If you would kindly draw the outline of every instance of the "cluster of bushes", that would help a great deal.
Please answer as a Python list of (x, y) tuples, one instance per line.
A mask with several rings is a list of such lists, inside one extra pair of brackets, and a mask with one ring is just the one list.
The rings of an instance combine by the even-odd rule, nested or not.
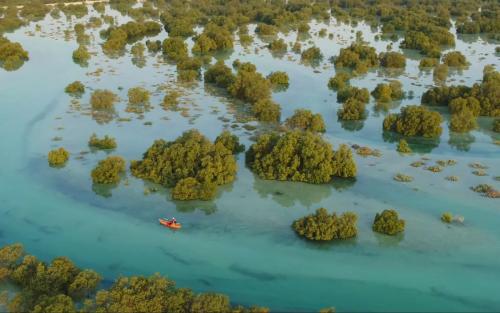
[(334, 77), (329, 78), (328, 87), (333, 90), (340, 90), (344, 89), (349, 86), (349, 82), (351, 78), (350, 74), (346, 72), (337, 72)]
[(402, 219), (400, 219), (398, 213), (394, 210), (385, 210), (380, 213), (376, 213), (372, 227), (373, 231), (384, 234), (389, 235), (395, 235), (404, 231), (405, 225), (405, 221)]
[(48, 162), (50, 166), (56, 167), (65, 165), (69, 158), (70, 154), (67, 150), (62, 147), (60, 147), (60, 148), (49, 151), (48, 156)]
[(148, 103), (150, 98), (150, 94), (148, 90), (142, 87), (135, 87), (129, 89), (127, 94), (128, 96), (129, 103), (133, 105), (144, 104)]
[(352, 69), (355, 73), (360, 74), (366, 73), (369, 69), (378, 66), (379, 60), (375, 48), (357, 42), (352, 44), (346, 48), (342, 48), (339, 55), (335, 58), (334, 63), (336, 68), (343, 68), (343, 67)]
[(77, 63), (81, 65), (86, 65), (88, 64), (88, 60), (92, 57), (91, 56), (89, 52), (85, 46), (81, 45), (77, 48), (77, 49), (73, 51), (72, 57), (75, 63)]
[(162, 28), (159, 23), (153, 21), (139, 22), (131, 21), (116, 27), (112, 26), (101, 33), (106, 39), (102, 46), (105, 53), (114, 54), (123, 50), (127, 44), (141, 39), (146, 36), (153, 36), (158, 34)]
[[(229, 94), (233, 97), (251, 104), (253, 113), (260, 121), (269, 122), (274, 122), (279, 121), (281, 113), (280, 105), (271, 100), (271, 82), (256, 71), (255, 65), (248, 63), (242, 63), (237, 60), (234, 65), (238, 71), (235, 76), (230, 69), (221, 60), (206, 70), (204, 77), (206, 82), (213, 83), (222, 88), (226, 88)], [(276, 77), (282, 80), (284, 75), (281, 73)]]
[(341, 120), (361, 120), (365, 118), (365, 109), (370, 97), (369, 91), (365, 88), (360, 88), (347, 85), (347, 86), (337, 91), (337, 101), (342, 103), (342, 107), (337, 111), (338, 118)]
[(228, 134), (223, 134), (213, 143), (196, 130), (191, 130), (184, 133), (174, 141), (168, 142), (158, 139), (144, 154), (142, 160), (132, 162), (130, 167), (133, 175), (137, 177), (149, 180), (167, 187), (173, 187), (172, 194), (173, 198), (179, 200), (189, 200), (198, 199), (207, 200), (214, 197), (217, 186), (229, 183), (235, 179), (237, 167), (233, 154), (242, 150), (235, 136), (228, 139)]
[(7, 39), (0, 34), (0, 67), (8, 71), (13, 71), (19, 69), (23, 65), (25, 61), (29, 60), (28, 52), (24, 50), (21, 44), (16, 42), (12, 42)]
[(107, 136), (106, 134), (103, 138), (98, 138), (96, 134), (94, 132), (89, 139), (88, 144), (91, 148), (107, 150), (115, 149), (117, 146), (115, 138)]
[(483, 73), (483, 79), (481, 83), (477, 83), (470, 87), (462, 85), (454, 86), (446, 86), (434, 87), (426, 91), (422, 96), (422, 104), (434, 106), (448, 106), (452, 113), (457, 113), (464, 110), (470, 110), (476, 116), (489, 116), (493, 117), (500, 116), (500, 73), (490, 66), (485, 66)]
[(91, 175), (92, 180), (94, 184), (116, 184), (120, 182), (121, 176), (125, 171), (125, 167), (126, 163), (122, 157), (118, 156), (108, 156), (108, 157), (98, 162), (97, 166), (92, 170)]
[(413, 30), (407, 31), (401, 44), (401, 48), (410, 49), (415, 49), (419, 51), (425, 56), (433, 58), (439, 58), (441, 55), (441, 46), (452, 46), (456, 43), (454, 37), (446, 28), (430, 25), (423, 26), (418, 30)]
[(69, 259), (65, 257), (57, 257), (49, 263), (45, 263), (32, 255), (26, 254), (21, 244), (13, 244), (0, 248), (0, 283), (7, 283), (15, 288), (15, 293), (5, 295), (4, 301), (10, 312), (94, 312), (175, 312), (179, 313), (198, 312), (217, 312), (268, 313), (269, 309), (257, 307), (246, 308), (238, 306), (232, 306), (229, 299), (226, 295), (213, 293), (195, 293), (189, 289), (175, 287), (175, 282), (157, 274), (150, 277), (136, 276), (119, 278), (105, 288), (101, 284), (102, 276), (92, 270), (79, 268)]
[(74, 81), (66, 86), (65, 88), (65, 92), (72, 95), (80, 95), (84, 93), (85, 91), (85, 86), (79, 81)]
[(405, 94), (402, 89), (402, 85), (399, 81), (393, 80), (388, 83), (381, 83), (377, 85), (375, 89), (370, 94), (379, 102), (388, 102), (403, 99)]
[(301, 60), (302, 62), (307, 64), (316, 65), (322, 60), (323, 56), (320, 49), (314, 46), (307, 49), (305, 49), (301, 54)]
[(405, 68), (406, 66), (406, 59), (404, 55), (400, 53), (396, 52), (384, 52), (379, 54), (379, 58), (380, 66), (388, 68)]
[(286, 43), (283, 39), (279, 38), (281, 39), (276, 39), (269, 44), (268, 47), (273, 53), (286, 53), (288, 47)]
[(325, 132), (326, 130), (325, 124), (323, 118), (320, 114), (313, 114), (310, 110), (304, 109), (297, 109), (292, 116), (288, 118), (285, 122), (285, 124), (288, 128), (314, 132)]
[(216, 51), (227, 50), (233, 48), (233, 37), (231, 32), (225, 28), (212, 23), (206, 25), (203, 32), (198, 36), (194, 40), (194, 45), (192, 49), (192, 53), (208, 53)]
[(182, 37), (169, 37), (163, 41), (162, 46), (162, 50), (164, 55), (171, 60), (176, 61), (186, 58), (188, 55), (188, 50), (187, 46)]
[(281, 88), (287, 88), (289, 85), (289, 78), (287, 73), (282, 71), (277, 71), (270, 73), (267, 77), (267, 78), (274, 87)]
[(262, 134), (257, 138), (257, 142), (250, 147), (246, 154), (246, 164), (261, 178), (270, 180), (291, 181), (298, 181), (317, 184), (326, 183), (330, 182), (334, 176), (341, 177), (355, 177), (357, 170), (356, 165), (351, 151), (347, 145), (341, 145), (337, 151), (333, 150), (332, 146), (319, 135), (315, 133), (296, 130), (297, 131), (288, 131), (281, 134), (271, 133)]
[(357, 215), (352, 212), (346, 212), (339, 216), (335, 213), (329, 214), (325, 208), (318, 208), (315, 213), (301, 218), (293, 222), (292, 226), (297, 234), (309, 240), (320, 241), (342, 240), (351, 238), (357, 236)]
[(443, 64), (445, 64), (450, 67), (465, 67), (469, 66), (469, 63), (464, 55), (459, 51), (453, 51), (444, 55), (442, 59)]
[(112, 92), (108, 90), (104, 89), (97, 89), (91, 94), (90, 103), (93, 110), (109, 110), (113, 109), (114, 103), (118, 100), (118, 96)]
[(383, 129), (387, 131), (393, 131), (405, 136), (421, 136), (431, 138), (439, 137), (442, 131), (441, 125), (442, 119), (441, 115), (437, 112), (431, 111), (425, 107), (416, 105), (411, 105), (402, 108), (399, 114), (391, 114), (387, 115), (383, 122)]

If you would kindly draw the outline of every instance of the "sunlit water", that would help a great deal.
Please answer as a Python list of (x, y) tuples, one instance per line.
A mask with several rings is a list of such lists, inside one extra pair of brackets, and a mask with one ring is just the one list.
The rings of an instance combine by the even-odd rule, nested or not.
[[(161, 273), (177, 281), (179, 286), (227, 293), (235, 303), (264, 305), (276, 310), (309, 311), (332, 305), (340, 311), (406, 311), (498, 311), (500, 283), (500, 207), (497, 200), (485, 198), (471, 191), (469, 187), (483, 182), (500, 188), (494, 177), (500, 175), (499, 146), (492, 143), (500, 138), (490, 131), (492, 119), (481, 118), (481, 128), (464, 137), (450, 134), (445, 121), (440, 142), (410, 140), (419, 153), (404, 157), (395, 152), (396, 142), (382, 136), (382, 121), (387, 111), (376, 110), (373, 98), (368, 107), (370, 115), (363, 123), (343, 126), (337, 120), (336, 93), (327, 89), (327, 81), (336, 71), (328, 60), (353, 41), (356, 30), (362, 30), (365, 39), (380, 52), (385, 50), (389, 41), (376, 41), (370, 27), (313, 23), (312, 34), (325, 27), (334, 34), (334, 40), (313, 36), (302, 41), (303, 48), (315, 42), (325, 56), (320, 66), (313, 68), (300, 63), (300, 56), (290, 52), (281, 58), (273, 57), (258, 38), (246, 50), (237, 43), (233, 53), (222, 56), (229, 65), (236, 59), (253, 62), (263, 74), (282, 69), (290, 75), (290, 89), (272, 96), (282, 106), (283, 120), (299, 108), (308, 108), (323, 115), (327, 126), (326, 138), (336, 146), (342, 143), (366, 145), (381, 150), (381, 158), (356, 156), (359, 174), (355, 181), (338, 181), (324, 185), (262, 181), (245, 167), (243, 154), (238, 157), (239, 171), (234, 183), (221, 187), (215, 200), (206, 202), (176, 202), (171, 200), (167, 190), (145, 195), (148, 184), (129, 175), (117, 188), (94, 192), (89, 173), (106, 152), (79, 153), (88, 150), (87, 141), (92, 133), (115, 136), (119, 147), (113, 152), (129, 160), (138, 159), (156, 138), (174, 139), (187, 129), (196, 128), (213, 140), (225, 127), (231, 129), (248, 146), (254, 132), (245, 130), (237, 117), (245, 113), (245, 105), (231, 102), (223, 93), (201, 83), (177, 87), (175, 66), (164, 62), (161, 57), (147, 57), (144, 68), (134, 66), (129, 53), (117, 59), (109, 59), (102, 54), (98, 29), (91, 32), (94, 38), (89, 49), (95, 53), (86, 69), (73, 63), (71, 53), (77, 47), (76, 40), (64, 41), (63, 30), (73, 26), (64, 17), (56, 21), (48, 17), (41, 25), (43, 30), (37, 33), (33, 24), (7, 36), (12, 40), (21, 42), (30, 55), (30, 60), (17, 72), (0, 71), (2, 145), (0, 152), (0, 243), (22, 242), (31, 253), (45, 260), (61, 255), (68, 255), (80, 266), (93, 268), (102, 273), (108, 282), (120, 275)], [(312, 212), (319, 206), (338, 211), (352, 210), (359, 214), (359, 234), (356, 239), (333, 244), (313, 244), (297, 238), (290, 226), (294, 219)], [(459, 39), (456, 46), (471, 62), (469, 69), (450, 75), (448, 82), (471, 85), (481, 79), (484, 64), (499, 64), (494, 45), (477, 38)], [(390, 112), (398, 112), (401, 106), (420, 103), (420, 95), (433, 84), (431, 72), (419, 72), (416, 54), (407, 50), (408, 61), (405, 71), (395, 78), (403, 83), (405, 91), (413, 90), (416, 97), (392, 105)], [(91, 89), (108, 88), (118, 93), (123, 100), (116, 106), (119, 117), (133, 120), (98, 124), (88, 113)], [(404, 236), (390, 238), (371, 232), (371, 225), (375, 212), (395, 207), (408, 224)], [(127, 89), (139, 85), (153, 91), (152, 109), (141, 118), (137, 114), (125, 112)], [(179, 112), (165, 111), (160, 107), (166, 88), (179, 88), (183, 93), (181, 107), (188, 108), (189, 116), (185, 117)], [(46, 157), (47, 151), (61, 145), (73, 154), (65, 168), (59, 169), (48, 168)], [(81, 80), (88, 87), (79, 109), (72, 108), (63, 87), (75, 80)], [(429, 165), (440, 159), (456, 159), (458, 163), (437, 174), (408, 165), (425, 156)], [(374, 70), (350, 83), (371, 90), (379, 83), (392, 78), (385, 71)], [(172, 232), (157, 225), (157, 218), (174, 216), (184, 224), (182, 231)], [(444, 225), (439, 218), (445, 210), (465, 216), (465, 225)], [(489, 165), (488, 176), (480, 177), (472, 174), (471, 161)], [(398, 171), (413, 176), (412, 183), (397, 183), (392, 178)], [(460, 176), (458, 183), (444, 180), (447, 175)], [(88, 74), (99, 68), (104, 70), (99, 77)], [(286, 36), (288, 42), (295, 42), (296, 32)], [(159, 40), (168, 36), (162, 31)]]

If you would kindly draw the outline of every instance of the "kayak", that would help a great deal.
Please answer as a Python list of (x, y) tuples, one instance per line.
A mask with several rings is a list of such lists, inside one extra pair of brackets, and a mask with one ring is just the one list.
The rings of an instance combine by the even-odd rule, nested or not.
[(174, 222), (167, 220), (169, 219), (164, 219), (160, 218), (159, 221), (160, 224), (168, 228), (175, 229), (180, 229), (182, 227), (180, 223), (172, 223)]

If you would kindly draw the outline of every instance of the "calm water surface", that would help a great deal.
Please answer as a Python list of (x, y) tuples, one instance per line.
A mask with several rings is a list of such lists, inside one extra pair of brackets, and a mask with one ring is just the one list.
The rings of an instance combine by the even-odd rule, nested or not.
[[(221, 187), (216, 200), (205, 202), (174, 202), (166, 189), (146, 196), (144, 192), (150, 185), (129, 175), (119, 186), (105, 190), (93, 187), (89, 173), (106, 152), (88, 152), (87, 141), (92, 133), (115, 136), (119, 145), (115, 152), (129, 160), (138, 159), (157, 137), (171, 140), (190, 128), (197, 128), (212, 140), (225, 128), (232, 129), (248, 147), (255, 132), (245, 130), (240, 118), (246, 116), (245, 105), (229, 101), (223, 93), (200, 82), (192, 85), (177, 85), (174, 66), (157, 57), (148, 56), (144, 67), (135, 66), (128, 52), (120, 58), (110, 59), (101, 54), (99, 29), (86, 31), (94, 37), (89, 49), (95, 53), (87, 68), (74, 64), (70, 55), (77, 45), (74, 39), (65, 42), (63, 31), (78, 21), (47, 17), (36, 32), (34, 23), (6, 36), (22, 43), (31, 59), (17, 72), (0, 71), (2, 146), (0, 152), (0, 244), (20, 242), (32, 253), (46, 260), (61, 255), (70, 256), (79, 266), (95, 268), (109, 281), (120, 275), (161, 273), (177, 281), (179, 286), (228, 293), (236, 303), (265, 305), (275, 310), (309, 311), (332, 305), (342, 311), (498, 311), (500, 283), (500, 207), (498, 201), (482, 197), (469, 190), (470, 186), (485, 182), (500, 188), (494, 177), (500, 175), (499, 146), (494, 144), (500, 137), (490, 131), (492, 119), (481, 118), (481, 129), (464, 136), (449, 133), (445, 120), (440, 141), (410, 140), (417, 153), (404, 157), (395, 152), (396, 141), (382, 136), (382, 121), (387, 112), (398, 112), (401, 106), (420, 103), (421, 93), (433, 84), (432, 73), (418, 71), (418, 57), (409, 50), (407, 68), (399, 74), (376, 70), (351, 81), (353, 85), (373, 89), (378, 83), (395, 78), (403, 83), (405, 91), (413, 90), (415, 98), (392, 104), (388, 111), (377, 109), (372, 98), (368, 119), (361, 123), (343, 125), (336, 120), (336, 93), (327, 89), (327, 81), (336, 71), (328, 60), (353, 41), (357, 30), (363, 31), (364, 39), (379, 51), (385, 51), (388, 41), (376, 41), (372, 30), (362, 23), (357, 26), (312, 23), (313, 34), (323, 27), (334, 33), (334, 38), (304, 37), (301, 45), (308, 47), (314, 42), (324, 53), (324, 61), (316, 68), (300, 64), (300, 56), (290, 52), (282, 57), (272, 56), (259, 38), (248, 49), (236, 44), (234, 53), (218, 56), (230, 64), (236, 59), (253, 62), (264, 75), (280, 69), (290, 75), (290, 89), (272, 96), (282, 106), (283, 120), (299, 108), (308, 108), (324, 116), (327, 127), (326, 138), (336, 146), (342, 143), (365, 145), (383, 152), (380, 158), (356, 156), (359, 175), (355, 181), (339, 181), (319, 186), (297, 183), (262, 181), (245, 168), (243, 155), (238, 156), (239, 172), (234, 183)], [(334, 244), (313, 244), (296, 237), (290, 227), (292, 220), (315, 211), (319, 206), (338, 211), (352, 210), (359, 214), (359, 234), (356, 239)], [(470, 85), (482, 79), (482, 68), (488, 64), (500, 64), (494, 45), (479, 38), (457, 38), (456, 49), (463, 52), (471, 63), (469, 69), (451, 73), (447, 83)], [(88, 112), (91, 89), (108, 88), (118, 93), (123, 100), (116, 106), (117, 118), (106, 123), (96, 121)], [(396, 208), (408, 223), (404, 235), (394, 238), (374, 234), (370, 227), (375, 213), (388, 208)], [(142, 86), (153, 92), (151, 110), (142, 115), (126, 112), (126, 91), (134, 86)], [(46, 153), (60, 145), (73, 154), (65, 168), (55, 170), (47, 166)], [(423, 157), (429, 158), (428, 165), (440, 159), (455, 159), (458, 163), (437, 174), (408, 165)], [(172, 89), (181, 90), (183, 112), (163, 111), (160, 105), (165, 92)], [(73, 80), (82, 80), (88, 91), (75, 105), (63, 88)], [(171, 232), (157, 225), (157, 218), (174, 216), (186, 226), (179, 232)], [(465, 224), (447, 226), (438, 219), (445, 210), (465, 216)], [(479, 177), (472, 174), (471, 162), (479, 162), (489, 167), (487, 176)], [(399, 172), (414, 176), (414, 182), (404, 184), (393, 181), (392, 176)], [(449, 182), (443, 178), (450, 175), (460, 176), (459, 182)], [(293, 43), (297, 34), (288, 33), (284, 38)], [(249, 122), (261, 129), (268, 126)], [(156, 37), (162, 39), (168, 36), (164, 32)], [(108, 8), (107, 14), (119, 16)], [(102, 68), (101, 75), (92, 74)]]

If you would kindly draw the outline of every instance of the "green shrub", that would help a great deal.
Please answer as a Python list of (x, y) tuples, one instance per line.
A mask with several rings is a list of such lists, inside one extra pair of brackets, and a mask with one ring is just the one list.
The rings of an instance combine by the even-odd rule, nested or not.
[(247, 66), (238, 68), (238, 73), (233, 83), (228, 87), (228, 91), (232, 96), (236, 98), (252, 104), (260, 100), (264, 101), (270, 98), (271, 92), (271, 86), (270, 82), (266, 79), (259, 73), (254, 70), (247, 70)]
[(269, 44), (268, 47), (272, 52), (277, 53), (286, 53), (287, 51), (287, 47), (288, 47), (286, 43), (283, 39), (276, 39)]
[(349, 68), (353, 70), (358, 74), (362, 74), (367, 72), (370, 68), (378, 66), (379, 62), (377, 54), (375, 48), (358, 43), (353, 43), (349, 47), (340, 49), (340, 54), (335, 58), (334, 63), (336, 68)]
[(444, 213), (443, 213), (441, 217), (441, 221), (443, 221), (443, 222), (448, 224), (452, 222), (453, 220), (453, 216), (450, 212), (446, 212)]
[(214, 84), (222, 88), (227, 88), (234, 83), (235, 77), (232, 72), (231, 68), (230, 68), (223, 63), (225, 62), (221, 60), (216, 63), (207, 69), (204, 74), (204, 78), (205, 82)]
[(267, 98), (256, 101), (252, 106), (252, 111), (258, 120), (264, 122), (277, 122), (280, 120), (281, 112), (281, 108), (279, 104), (268, 98)]
[(433, 112), (422, 106), (411, 105), (402, 108), (400, 114), (391, 114), (387, 115), (383, 122), (383, 128), (387, 131), (394, 131), (405, 136), (421, 136), (429, 138), (439, 137), (442, 131), (441, 125), (442, 119), (441, 115), (437, 112)]
[(189, 177), (179, 180), (172, 190), (172, 198), (176, 200), (184, 201), (193, 200), (208, 200), (212, 199), (215, 195), (217, 186), (215, 184), (208, 182), (199, 182), (196, 178), (192, 177)]
[(321, 50), (317, 47), (314, 47), (314, 46), (302, 51), (301, 56), (301, 61), (307, 63), (315, 63), (320, 61), (323, 57)]
[(11, 42), (6, 38), (1, 35), (1, 26), (0, 29), (0, 67), (1, 67), (8, 71), (13, 71), (19, 69), (23, 65), (25, 61), (29, 60), (28, 52), (24, 50), (21, 44), (16, 42)]
[(154, 53), (156, 53), (162, 50), (162, 43), (160, 40), (150, 41), (152, 40), (147, 40), (146, 42), (146, 46), (149, 52)]
[(347, 146), (341, 145), (338, 151), (333, 151), (332, 146), (319, 135), (311, 132), (295, 131), (289, 131), (282, 134), (262, 134), (257, 138), (257, 142), (250, 147), (246, 154), (246, 162), (252, 171), (264, 179), (286, 181), (298, 181), (317, 184), (326, 183), (330, 182), (334, 176), (345, 177), (354, 177), (356, 174), (356, 165), (353, 158), (352, 153)]
[(451, 118), (449, 126), (452, 131), (457, 132), (467, 132), (477, 128), (477, 119), (472, 112), (468, 109), (464, 109), (460, 111), (451, 115)]
[(328, 87), (333, 90), (339, 90), (346, 89), (349, 85), (349, 80), (351, 79), (351, 75), (349, 73), (345, 72), (337, 72), (334, 77), (330, 78), (328, 83)]
[(88, 142), (89, 147), (95, 148), (98, 149), (103, 149), (107, 150), (110, 149), (114, 149), (117, 147), (116, 140), (113, 138), (106, 135), (102, 138), (98, 138), (96, 134), (92, 134)]
[(91, 175), (94, 184), (117, 184), (120, 180), (120, 175), (125, 172), (125, 168), (126, 162), (122, 157), (118, 156), (108, 156), (107, 158), (102, 160), (98, 162), (97, 166), (92, 170)]
[(218, 144), (219, 143), (221, 144), (234, 154), (237, 154), (242, 152), (246, 149), (244, 145), (239, 143), (239, 138), (235, 135), (230, 133), (229, 131), (225, 130), (216, 138), (214, 144)]
[(108, 90), (96, 89), (92, 94), (90, 99), (90, 103), (93, 110), (109, 110), (113, 108), (114, 104), (118, 99), (117, 95), (112, 92)]
[(401, 99), (404, 97), (404, 93), (402, 89), (402, 85), (399, 81), (393, 80), (388, 83), (381, 83), (377, 85), (375, 89), (370, 94), (379, 102), (388, 102)]
[(422, 58), (419, 64), (419, 68), (421, 69), (428, 68), (432, 68), (438, 65), (439, 63), (439, 59), (435, 58)]
[(286, 126), (292, 129), (297, 129), (310, 131), (315, 132), (326, 132), (325, 124), (323, 118), (320, 114), (313, 114), (310, 110), (304, 109), (297, 109), (292, 116), (288, 118), (285, 122)]
[(78, 95), (83, 94), (85, 91), (85, 86), (79, 81), (75, 81), (72, 83), (68, 84), (65, 88), (65, 92), (69, 94)]
[(434, 80), (444, 82), (446, 81), (448, 74), (448, 66), (445, 64), (438, 64), (438, 65), (434, 67), (433, 74), (433, 76)]
[(273, 86), (279, 86), (288, 87), (289, 83), (289, 78), (287, 73), (282, 71), (277, 71), (275, 72), (271, 72), (267, 77), (267, 78)]
[(194, 45), (192, 49), (192, 53), (208, 53), (216, 51), (227, 50), (233, 48), (233, 37), (231, 32), (225, 28), (212, 23), (205, 26), (203, 33), (196, 37)]
[(140, 87), (133, 87), (135, 88), (130, 88), (128, 91), (128, 97), (129, 103), (135, 105), (135, 104), (148, 103), (149, 101), (150, 95), (149, 91), (144, 88)]
[(344, 102), (351, 98), (353, 98), (363, 103), (368, 103), (370, 98), (370, 94), (367, 88), (360, 88), (351, 86), (347, 86), (346, 88), (338, 90), (337, 95), (337, 101), (340, 102)]
[(86, 64), (91, 57), (91, 56), (86, 47), (84, 46), (79, 46), (75, 51), (74, 49), (72, 56), (74, 61), (80, 64)]
[(185, 58), (189, 55), (188, 54), (187, 46), (182, 37), (172, 37), (165, 39), (162, 44), (162, 48), (163, 54), (173, 61), (177, 61), (181, 59)]
[(443, 56), (443, 64), (445, 64), (450, 67), (468, 67), (469, 63), (464, 55), (459, 51), (453, 51), (448, 53)]
[(397, 151), (401, 153), (411, 153), (412, 151), (406, 140), (402, 139), (400, 139), (400, 140), (397, 147)]
[[(142, 160), (132, 162), (130, 167), (133, 175), (168, 187), (174, 187), (182, 181), (181, 185), (175, 189), (175, 199), (192, 199), (196, 195), (202, 196), (206, 199), (205, 195), (213, 197), (213, 193), (204, 193), (211, 189), (210, 185), (217, 186), (232, 182), (235, 178), (237, 167), (232, 151), (227, 149), (224, 141), (220, 140), (214, 144), (196, 130), (191, 130), (186, 132), (174, 141), (168, 142), (158, 139), (144, 154)], [(198, 183), (193, 183), (194, 178)]]
[(353, 97), (354, 98), (351, 98), (347, 99), (347, 101), (343, 103), (342, 108), (339, 109), (337, 113), (339, 119), (344, 120), (360, 120), (365, 118), (365, 103), (361, 101), (360, 101)]
[(398, 213), (394, 210), (385, 210), (381, 213), (377, 213), (374, 219), (373, 225), (372, 227), (373, 231), (384, 234), (391, 235), (395, 235), (404, 231), (405, 225), (405, 221), (399, 218)]
[(379, 58), (380, 64), (382, 67), (393, 68), (405, 68), (406, 66), (406, 59), (404, 55), (400, 53), (396, 52), (383, 52), (379, 54)]
[(320, 241), (342, 240), (351, 238), (357, 236), (357, 215), (352, 212), (346, 212), (339, 216), (335, 213), (329, 214), (327, 210), (323, 208), (320, 208), (316, 210), (315, 214), (308, 215), (293, 222), (292, 226), (297, 234), (309, 240)]
[(48, 153), (48, 162), (50, 166), (62, 166), (68, 161), (70, 154), (68, 151), (61, 147), (61, 148), (56, 149), (52, 150)]
[(261, 23), (259, 23), (256, 28), (255, 30), (255, 34), (256, 33), (263, 36), (274, 36), (277, 34), (278, 30), (275, 26), (267, 24)]

